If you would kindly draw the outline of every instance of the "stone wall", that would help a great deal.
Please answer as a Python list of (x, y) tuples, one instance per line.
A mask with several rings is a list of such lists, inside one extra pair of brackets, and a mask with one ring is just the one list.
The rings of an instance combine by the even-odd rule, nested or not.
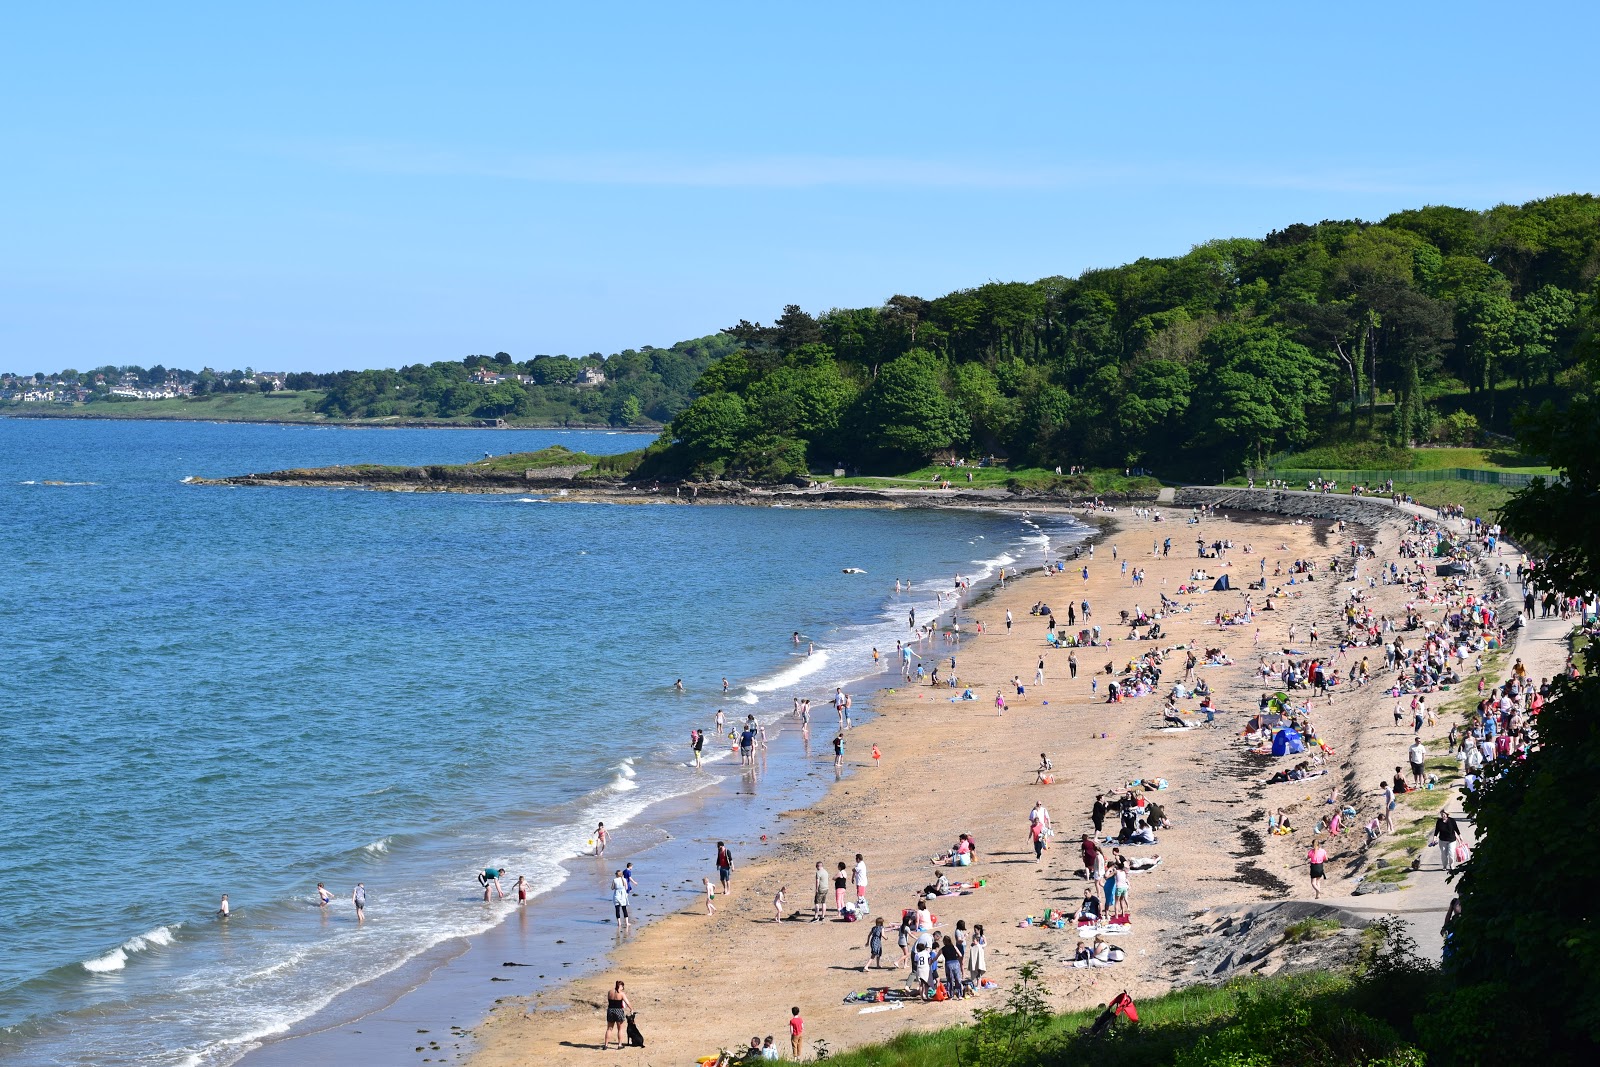
[(1348, 522), (1369, 525), (1419, 514), (1432, 516), (1432, 509), (1414, 505), (1398, 505), (1382, 498), (1353, 496), (1344, 494), (1235, 487), (1183, 487), (1176, 490), (1173, 507), (1184, 508), (1216, 504), (1224, 511), (1231, 509), (1281, 515), (1294, 518), (1341, 519)]

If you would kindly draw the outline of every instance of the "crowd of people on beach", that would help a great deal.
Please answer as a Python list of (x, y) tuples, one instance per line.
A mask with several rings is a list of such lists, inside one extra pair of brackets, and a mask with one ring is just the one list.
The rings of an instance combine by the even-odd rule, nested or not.
[[(1551, 691), (1551, 678), (1534, 676), (1519, 657), (1498, 681), (1487, 672), (1494, 655), (1510, 649), (1516, 630), (1536, 618), (1564, 618), (1600, 638), (1600, 597), (1572, 597), (1541, 586), (1536, 562), (1503, 562), (1500, 529), (1449, 507), (1406, 521), (1391, 560), (1342, 522), (1332, 523), (1333, 558), (1274, 559), (1226, 537), (1196, 537), (1196, 554), (1223, 572), (1256, 572), (1249, 590), (1224, 590), (1203, 566), (1150, 603), (1144, 571), (1115, 545), (1081, 545), (1045, 566), (1066, 605), (1064, 621), (1042, 598), (1029, 611), (1046, 629), (1029, 632), (1023, 667), (995, 692), (995, 714), (1024, 703), (1051, 678), (1112, 706), (1151, 696), (1151, 729), (1194, 730), (1231, 711), (1242, 727), (1226, 731), (1248, 756), (1277, 766), (1263, 787), (1327, 778), (1312, 800), (1272, 802), (1266, 815), (1268, 840), (1301, 834), (1311, 898), (1324, 896), (1332, 862), (1396, 832), (1395, 815), (1407, 794), (1441, 787), (1437, 756), (1454, 760), (1468, 793), (1497, 776), (1538, 743), (1538, 716)], [(791, 910), (785, 884), (773, 891), (771, 922), (863, 923), (850, 965), (865, 973), (904, 970), (904, 979), (867, 992), (881, 1000), (941, 1001), (971, 997), (993, 986), (985, 925), (962, 918), (947, 927), (932, 910), (940, 899), (974, 894), (984, 887), (977, 838), (964, 832), (932, 856), (929, 882), (895, 914), (874, 909), (866, 853), (851, 849), (814, 862), (811, 907)], [(1076, 853), (1056, 860), (1056, 823), (1041, 794), (1026, 815), (1025, 842), (1043, 878), (1063, 865), (1083, 882), (1019, 924), (1077, 933), (1076, 941), (1056, 955), (1062, 967), (1090, 971), (1123, 963), (1134, 920), (1134, 876), (1162, 864), (1152, 848), (1173, 825), (1166, 779), (1139, 769), (1139, 776), (1101, 788), (1084, 808)], [(1374, 689), (1393, 700), (1394, 729), (1407, 743), (1393, 774), (1369, 791), (1348, 783), (1319, 718), (1341, 693)], [(958, 670), (961, 612), (975, 633), (985, 632), (966, 606), (971, 581), (957, 574), (948, 593), (954, 615), (906, 619), (909, 636), (871, 660), (905, 682), (957, 691), (954, 701), (978, 699)], [(768, 727), (751, 712), (731, 725), (720, 707), (688, 735), (692, 766), (704, 765), (707, 734), (753, 771), (769, 749)], [(1106, 633), (1094, 621), (1091, 600), (1077, 585), (1107, 566), (1133, 602)], [(1444, 803), (1427, 836), (1447, 874), (1471, 857), (1469, 832)], [(718, 840), (711, 871), (698, 878), (704, 916), (715, 918), (734, 890), (732, 849)], [(1271, 615), (1295, 604), (1310, 582), (1336, 578), (1343, 592), (1329, 601), (1332, 613), (1277, 627)], [(839, 687), (819, 702), (833, 707), (831, 758), (836, 776), (846, 771), (846, 743), (855, 724), (852, 696)], [(619, 980), (606, 997), (604, 1048), (636, 1041), (632, 1003)], [(609, 882), (610, 920), (621, 934), (631, 930), (637, 882), (632, 862), (614, 870)], [(487, 865), (476, 874), (483, 901), (506, 900), (504, 867)], [(1435, 733), (1445, 697), (1476, 697), (1440, 743)], [(813, 698), (795, 694), (790, 716), (810, 742)], [(801, 1058), (805, 1021), (797, 1005), (786, 1020), (792, 1057)], [(778, 1041), (752, 1036), (742, 1060), (780, 1058)], [(1049, 755), (1040, 753), (1032, 784), (1054, 787), (1061, 779)], [(1204, 629), (1204, 639), (1175, 645), (1167, 631), (1179, 622)], [(603, 858), (611, 835), (602, 821), (589, 837), (592, 855)], [(1253, 627), (1256, 652), (1237, 663), (1223, 641), (1249, 642)], [(509, 888), (517, 906), (526, 905), (534, 889), (523, 874)], [(1225, 684), (1236, 677), (1262, 691), (1247, 702)], [(359, 922), (366, 919), (366, 888), (358, 883), (350, 895)], [(1156, 560), (1171, 556), (1172, 538), (1150, 541)], [(317, 907), (331, 907), (336, 896), (318, 882)], [(987, 632), (1012, 637), (1014, 620), (1007, 609), (1002, 627)], [(1286, 637), (1262, 651), (1262, 628)], [(1140, 520), (1165, 521), (1154, 508), (1137, 508)], [(1238, 597), (1221, 607), (1204, 601), (1225, 592)], [(1210, 508), (1191, 511), (1191, 523), (1219, 514)], [(1307, 489), (1333, 493), (1334, 482), (1312, 482)], [(883, 754), (874, 742), (867, 765), (876, 768)], [(1080, 653), (1090, 660), (1079, 681)], [(225, 895), (218, 915), (232, 914)]]

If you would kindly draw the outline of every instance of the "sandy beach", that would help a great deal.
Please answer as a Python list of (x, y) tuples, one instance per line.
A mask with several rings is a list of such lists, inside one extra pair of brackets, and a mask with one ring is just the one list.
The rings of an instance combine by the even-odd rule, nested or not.
[[(1193, 981), (1172, 948), (1204, 909), (1271, 899), (1310, 898), (1303, 851), (1333, 785), (1367, 818), (1376, 813), (1378, 781), (1403, 757), (1411, 729), (1393, 727), (1388, 696), (1375, 685), (1315, 701), (1315, 723), (1334, 754), (1331, 774), (1305, 782), (1264, 785), (1271, 771), (1293, 762), (1252, 754), (1239, 735), (1265, 690), (1255, 669), (1262, 655), (1276, 662), (1288, 646), (1334, 657), (1349, 583), (1328, 574), (1327, 563), (1357, 539), (1385, 562), (1395, 558), (1402, 519), (1375, 529), (1249, 516), (1187, 523), (1188, 510), (1167, 508), (1160, 523), (1121, 509), (1088, 553), (1057, 576), (1029, 573), (960, 613), (964, 638), (959, 648), (942, 637), (920, 654), (955, 669), (978, 699), (953, 703), (947, 686), (906, 685), (876, 698), (877, 719), (848, 733), (847, 772), (821, 803), (786, 815), (766, 855), (735, 870), (732, 891), (709, 917), (700, 898), (623, 941), (604, 972), (534, 997), (507, 999), (477, 1031), (473, 1067), (542, 1062), (688, 1062), (772, 1033), (785, 1048), (791, 1005), (805, 1015), (807, 1059), (819, 1037), (834, 1050), (969, 1019), (974, 1002), (917, 1003), (868, 1013), (842, 998), (869, 985), (902, 985), (906, 970), (862, 974), (870, 919), (886, 917), (886, 964), (898, 959), (894, 927), (936, 875), (930, 859), (968, 832), (978, 841), (978, 863), (946, 874), (987, 884), (974, 892), (929, 903), (945, 934), (960, 920), (986, 928), (990, 974), (999, 984), (978, 1002), (997, 1000), (1020, 961), (1039, 959), (1058, 1008), (1092, 1006), (1125, 987), (1138, 996)], [(1077, 845), (1096, 793), (1116, 795), (1140, 778), (1165, 780), (1169, 788), (1150, 793), (1171, 819), (1156, 845), (1127, 847), (1131, 855), (1162, 857), (1158, 868), (1131, 877), (1131, 927), (1115, 937), (1127, 961), (1108, 969), (1073, 969), (1076, 931), (1017, 925), (1025, 917), (1075, 905), (1085, 889)], [(1168, 650), (1160, 692), (1184, 675), (1180, 646), (1223, 649), (1234, 665), (1199, 667), (1220, 710), (1215, 723), (1190, 730), (1162, 731), (1160, 694), (1106, 704), (1106, 667), (1156, 647)], [(815, 863), (832, 872), (860, 852), (868, 861), (871, 911), (865, 922), (809, 922)], [(1045, 621), (1029, 611), (1044, 600), (1065, 627), (1067, 605), (1087, 599), (1102, 630), (1102, 647), (1076, 650), (1078, 675), (1071, 678), (1067, 652), (1047, 646)], [(619, 977), (625, 983), (649, 1047), (600, 1055), (605, 990)], [(1163, 592), (1189, 608), (1163, 617), (1160, 641), (1128, 641), (1118, 612), (1158, 609)], [(1327, 894), (1343, 894), (1360, 868), (1358, 828), (1332, 840)], [(1364, 586), (1375, 565), (1365, 562), (1361, 583), (1375, 613), (1404, 618), (1404, 586)], [(1256, 617), (1242, 625), (1218, 626), (1217, 612), (1238, 612), (1263, 563), (1274, 610), (1262, 611), (1264, 593), (1251, 594)], [(1048, 807), (1056, 835), (1038, 863), (1028, 839), (1029, 811), (1037, 801)], [(813, 693), (820, 710), (813, 714), (811, 758), (830, 761), (835, 719)], [(1197, 566), (1233, 578), (1234, 591), (1179, 594)], [(1267, 813), (1281, 806), (1303, 830), (1289, 838), (1265, 835)], [(1196, 538), (1233, 544), (1224, 559), (1197, 559)], [(1287, 584), (1295, 560), (1316, 561), (1316, 580)], [(1054, 763), (1054, 784), (1034, 785), (1041, 751)], [(773, 921), (773, 895), (786, 886), (786, 921)], [(1423, 730), (1439, 753), (1448, 722)], [(1333, 664), (1347, 672), (1368, 649)], [(1007, 708), (997, 715), (995, 692), (1005, 692)], [(1016, 696), (1012, 676), (1021, 676), (1027, 694)], [(874, 743), (882, 753), (881, 767), (868, 758)], [(1152, 549), (1170, 536), (1169, 556)], [(1033, 684), (1042, 657), (1046, 681)]]

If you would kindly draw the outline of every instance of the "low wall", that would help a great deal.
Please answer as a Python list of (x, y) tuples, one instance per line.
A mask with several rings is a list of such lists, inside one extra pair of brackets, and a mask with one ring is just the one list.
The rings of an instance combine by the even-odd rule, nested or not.
[(1181, 508), (1208, 505), (1301, 518), (1339, 520), (1366, 525), (1373, 525), (1389, 520), (1417, 515), (1433, 516), (1433, 510), (1421, 506), (1396, 504), (1386, 499), (1373, 497), (1358, 497), (1344, 494), (1236, 487), (1184, 487), (1176, 490), (1173, 505)]

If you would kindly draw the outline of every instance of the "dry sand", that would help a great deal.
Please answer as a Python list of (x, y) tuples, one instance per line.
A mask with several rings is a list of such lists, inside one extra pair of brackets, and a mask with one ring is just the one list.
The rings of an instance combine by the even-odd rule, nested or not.
[[(876, 720), (849, 733), (849, 773), (813, 808), (789, 813), (767, 854), (735, 870), (734, 890), (708, 918), (701, 899), (641, 930), (613, 952), (611, 967), (535, 997), (506, 999), (479, 1030), (471, 1067), (577, 1062), (682, 1064), (771, 1033), (786, 1052), (789, 1008), (797, 1004), (805, 1015), (807, 1057), (819, 1037), (836, 1051), (913, 1029), (969, 1022), (974, 1006), (998, 1003), (1018, 962), (1039, 959), (1057, 1008), (1090, 1007), (1126, 987), (1138, 997), (1195, 980), (1175, 957), (1174, 942), (1202, 908), (1308, 894), (1304, 858), (1308, 834), (1269, 839), (1264, 832), (1267, 809), (1286, 806), (1306, 828), (1322, 813), (1330, 785), (1349, 773), (1352, 787), (1372, 795), (1381, 771), (1401, 761), (1410, 732), (1390, 728), (1390, 701), (1374, 686), (1316, 703), (1315, 722), (1338, 754), (1338, 773), (1306, 783), (1263, 786), (1274, 761), (1249, 754), (1237, 735), (1263, 690), (1254, 674), (1260, 652), (1279, 659), (1292, 623), (1305, 649), (1308, 622), (1320, 623), (1322, 652), (1336, 649), (1336, 622), (1349, 584), (1322, 573), (1261, 613), (1251, 625), (1218, 628), (1214, 613), (1241, 608), (1246, 582), (1301, 557), (1324, 565), (1357, 535), (1370, 545), (1380, 533), (1379, 559), (1394, 559), (1399, 525), (1333, 534), (1332, 524), (1210, 518), (1195, 527), (1177, 510), (1159, 524), (1122, 510), (1088, 556), (1058, 577), (1029, 573), (962, 614), (964, 633), (979, 619), (987, 631), (954, 649), (960, 677), (980, 699), (954, 704), (946, 687), (910, 686), (875, 698)], [(815, 862), (829, 870), (863, 852), (870, 866), (872, 916), (886, 917), (885, 962), (896, 960), (894, 925), (934, 875), (930, 860), (964, 832), (976, 836), (980, 860), (949, 874), (989, 883), (975, 893), (931, 902), (945, 933), (960, 919), (986, 927), (990, 975), (1000, 986), (974, 1001), (918, 1004), (866, 1014), (841, 999), (853, 989), (904, 982), (905, 969), (862, 974), (869, 921), (808, 923)], [(1132, 931), (1116, 938), (1128, 960), (1113, 968), (1084, 971), (1068, 966), (1076, 932), (1018, 927), (1021, 917), (1075, 904), (1085, 890), (1076, 845), (1096, 792), (1115, 793), (1139, 777), (1166, 779), (1171, 788), (1156, 794), (1173, 823), (1156, 846), (1127, 849), (1133, 855), (1161, 855), (1161, 867), (1131, 879)], [(1237, 665), (1201, 669), (1222, 709), (1215, 725), (1181, 732), (1158, 732), (1161, 696), (1105, 704), (1105, 663), (1123, 664), (1153, 643), (1124, 640), (1118, 610), (1155, 607), (1199, 566), (1232, 575), (1236, 590), (1179, 597), (1194, 609), (1162, 620), (1167, 633), (1158, 646), (1224, 647)], [(1112, 648), (1078, 649), (1079, 677), (1068, 677), (1068, 654), (1045, 645), (1045, 622), (1028, 611), (1040, 599), (1056, 608), (1063, 628), (1067, 604), (1088, 598)], [(624, 978), (649, 1048), (599, 1053), (605, 990)], [(1029, 809), (1040, 799), (1049, 807), (1057, 836), (1037, 864), (1027, 838)], [(1347, 891), (1358, 830), (1330, 846), (1330, 892)], [(816, 693), (812, 750), (828, 751), (834, 718)], [(1195, 537), (1233, 541), (1227, 560), (1197, 560)], [(1401, 587), (1372, 590), (1378, 613), (1403, 616)], [(773, 922), (772, 898), (782, 884), (795, 921)], [(1041, 751), (1055, 762), (1055, 785), (1033, 785)], [(1184, 674), (1181, 651), (1164, 665), (1163, 690)], [(1138, 589), (1121, 572), (1121, 561), (1148, 574)], [(1173, 539), (1171, 556), (1152, 555), (1153, 540)], [(993, 706), (996, 689), (1005, 688), (1009, 706), (1002, 717)], [(1007, 683), (1022, 675), (1028, 693), (1018, 700)], [(1031, 684), (1041, 655), (1046, 661), (1046, 684)], [(884, 754), (879, 769), (867, 757), (874, 742)], [(1008, 636), (1002, 622), (1009, 607), (1016, 623)], [(1099, 668), (1100, 696), (1089, 693)], [(936, 647), (947, 663), (954, 646)]]

